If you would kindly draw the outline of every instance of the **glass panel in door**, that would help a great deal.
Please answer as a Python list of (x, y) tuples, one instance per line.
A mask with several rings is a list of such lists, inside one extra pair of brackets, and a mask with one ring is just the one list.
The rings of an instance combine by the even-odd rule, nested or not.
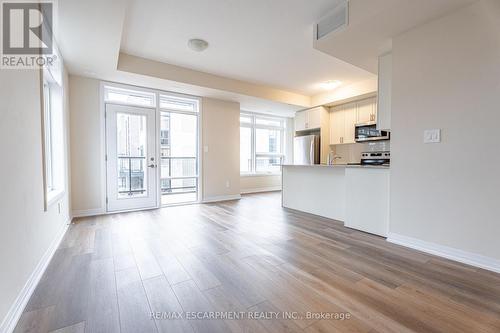
[(155, 139), (155, 109), (151, 109), (138, 107), (106, 104), (106, 117), (107, 181), (107, 211), (130, 210), (155, 207), (157, 204), (156, 200), (157, 194), (156, 182)]
[(147, 182), (147, 174), (146, 170), (147, 158), (146, 129), (146, 116), (133, 114), (121, 113), (117, 113), (117, 145), (118, 171), (117, 175), (118, 191), (118, 197), (147, 196), (147, 189), (145, 185)]

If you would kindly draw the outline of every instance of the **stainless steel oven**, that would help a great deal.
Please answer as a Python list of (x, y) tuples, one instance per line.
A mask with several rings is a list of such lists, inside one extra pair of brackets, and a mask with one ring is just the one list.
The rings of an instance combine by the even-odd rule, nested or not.
[(376, 141), (385, 140), (390, 140), (390, 131), (379, 130), (376, 128), (376, 124), (359, 124), (355, 126), (355, 141), (358, 142)]

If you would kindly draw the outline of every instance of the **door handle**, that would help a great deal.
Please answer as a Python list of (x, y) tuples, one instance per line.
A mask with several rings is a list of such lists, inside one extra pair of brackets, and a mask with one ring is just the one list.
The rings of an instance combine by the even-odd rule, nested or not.
[(154, 168), (157, 166), (155, 164), (151, 164), (147, 166), (150, 168)]

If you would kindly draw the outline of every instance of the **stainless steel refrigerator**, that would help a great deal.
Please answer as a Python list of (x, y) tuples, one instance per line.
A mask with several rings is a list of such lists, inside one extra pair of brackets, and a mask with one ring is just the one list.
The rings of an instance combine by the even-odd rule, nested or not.
[(305, 136), (298, 136), (294, 138), (294, 165), (305, 165), (320, 164), (320, 140), (319, 135), (307, 135)]

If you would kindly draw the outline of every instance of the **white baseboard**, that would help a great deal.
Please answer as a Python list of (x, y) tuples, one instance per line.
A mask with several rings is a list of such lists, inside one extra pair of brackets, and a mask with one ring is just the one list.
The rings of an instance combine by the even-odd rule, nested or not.
[(208, 203), (219, 202), (224, 201), (237, 200), (241, 199), (241, 195), (237, 194), (239, 195), (235, 195), (217, 196), (204, 198), (202, 201), (202, 203)]
[(19, 293), (0, 326), (0, 332), (5, 333), (9, 333), (13, 332), (28, 302), (45, 271), (54, 254), (62, 240), (72, 220), (69, 220), (61, 229), (58, 235), (54, 239), (44, 254), (32, 273)]
[(76, 210), (72, 211), (72, 214), (73, 218), (78, 217), (84, 217), (100, 215), (106, 214), (106, 210), (100, 208), (98, 209), (79, 210)]
[(282, 188), (280, 184), (279, 186), (266, 187), (258, 188), (253, 188), (245, 189), (241, 190), (241, 194), (261, 193), (264, 192), (281, 191)]
[(500, 260), (493, 258), (469, 252), (446, 246), (433, 243), (410, 237), (392, 233), (389, 233), (387, 240), (389, 242), (407, 247), (431, 254), (477, 267), (495, 272), (500, 273)]

